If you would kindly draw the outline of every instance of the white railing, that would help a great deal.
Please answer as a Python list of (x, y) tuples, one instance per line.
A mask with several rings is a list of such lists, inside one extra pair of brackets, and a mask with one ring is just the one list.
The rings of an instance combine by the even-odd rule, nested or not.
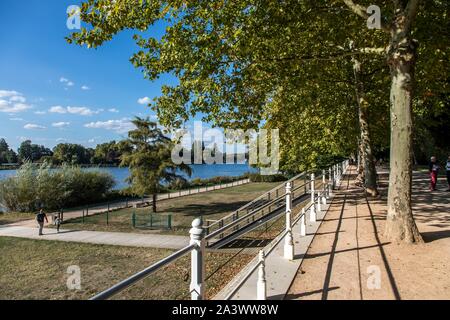
[[(233, 287), (224, 298), (226, 301), (232, 299), (239, 290), (248, 280), (257, 269), (258, 271), (256, 291), (257, 300), (266, 300), (267, 296), (265, 263), (266, 259), (284, 238), (284, 259), (289, 260), (294, 260), (294, 256), (295, 246), (293, 240), (292, 227), (300, 222), (300, 236), (305, 237), (307, 233), (306, 222), (306, 213), (309, 209), (310, 222), (317, 222), (317, 215), (321, 213), (322, 209), (322, 205), (326, 205), (328, 200), (333, 196), (333, 189), (339, 186), (343, 175), (348, 167), (348, 161), (343, 162), (327, 170), (323, 170), (322, 180), (324, 189), (316, 191), (314, 187), (316, 179), (315, 175), (311, 173), (311, 200), (292, 221), (292, 208), (291, 185), (287, 182), (286, 189), (286, 230), (281, 233), (270, 245), (266, 251), (262, 250), (259, 253), (258, 260)], [(325, 176), (328, 170), (328, 181)]]
[[(342, 163), (334, 166), (329, 170), (328, 180), (325, 176), (327, 171), (323, 171), (323, 190), (315, 190), (315, 184), (316, 178), (314, 174), (311, 174), (310, 184), (311, 186), (311, 200), (307, 206), (302, 209), (298, 216), (292, 219), (292, 196), (293, 192), (292, 183), (292, 179), (286, 183), (285, 197), (286, 205), (286, 228), (271, 244), (267, 251), (259, 251), (258, 261), (248, 272), (227, 296), (226, 299), (231, 299), (242, 286), (256, 270), (258, 270), (257, 289), (256, 296), (258, 300), (263, 300), (267, 299), (266, 275), (265, 270), (265, 259), (283, 239), (285, 240), (284, 247), (284, 258), (288, 260), (294, 260), (294, 244), (292, 234), (292, 226), (296, 224), (300, 221), (300, 232), (301, 236), (306, 236), (306, 211), (309, 210), (310, 221), (315, 222), (323, 204), (332, 196), (332, 189), (339, 185), (343, 172), (344, 174), (348, 165), (348, 160)], [(162, 268), (188, 254), (191, 253), (191, 270), (190, 293), (192, 300), (200, 300), (205, 298), (205, 263), (206, 241), (206, 229), (203, 225), (202, 219), (198, 218), (193, 221), (190, 233), (190, 244), (134, 275), (95, 296), (90, 300), (104, 300), (114, 296), (133, 285), (137, 282), (151, 275)]]
[(157, 195), (157, 201), (177, 198), (201, 193), (224, 189), (239, 186), (250, 183), (250, 179), (244, 179), (240, 180), (227, 183), (221, 183), (217, 185), (197, 187), (170, 193), (160, 194)]

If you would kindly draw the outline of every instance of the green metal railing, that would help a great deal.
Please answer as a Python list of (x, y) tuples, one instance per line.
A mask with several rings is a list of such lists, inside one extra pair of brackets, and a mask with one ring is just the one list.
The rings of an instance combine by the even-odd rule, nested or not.
[(139, 213), (133, 212), (131, 216), (131, 223), (133, 228), (144, 229), (156, 230), (161, 229), (172, 229), (172, 214), (167, 215), (163, 215), (150, 213), (149, 214), (145, 213)]

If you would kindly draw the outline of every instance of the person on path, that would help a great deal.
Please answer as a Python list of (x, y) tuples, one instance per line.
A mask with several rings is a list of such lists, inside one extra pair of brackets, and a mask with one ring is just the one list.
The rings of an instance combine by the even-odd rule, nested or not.
[(59, 233), (60, 229), (61, 221), (61, 213), (57, 213), (54, 220), (54, 225), (55, 225), (57, 229), (57, 233)]
[(437, 179), (438, 177), (439, 165), (437, 161), (435, 156), (432, 156), (430, 161), (429, 166), (430, 180), (431, 178), (430, 185), (430, 191), (435, 191), (436, 189)]
[(449, 156), (446, 163), (446, 178), (447, 176), (448, 187), (447, 191), (450, 191), (450, 156)]
[(39, 236), (41, 236), (43, 235), (44, 221), (45, 220), (48, 224), (48, 219), (46, 214), (44, 213), (43, 209), (40, 209), (39, 213), (36, 216), (36, 220), (39, 226)]

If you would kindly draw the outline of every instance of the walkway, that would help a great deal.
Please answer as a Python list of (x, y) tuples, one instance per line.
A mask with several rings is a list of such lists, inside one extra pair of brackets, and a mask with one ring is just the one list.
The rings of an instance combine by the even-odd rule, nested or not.
[(446, 187), (444, 180), (440, 181), (440, 190), (431, 194), (428, 190), (428, 176), (424, 173), (414, 173), (413, 206), (416, 221), (425, 241), (423, 244), (410, 245), (391, 243), (383, 237), (386, 213), (386, 203), (388, 172), (381, 172), (380, 182), (382, 197), (377, 200), (367, 200), (362, 190), (354, 186), (354, 173), (346, 176), (348, 183), (343, 183), (316, 235), (285, 299), (343, 299), (347, 300), (374, 299), (450, 299), (450, 193), (444, 191)]
[(17, 226), (0, 226), (0, 236), (14, 237), (43, 240), (50, 240), (85, 243), (110, 245), (138, 247), (146, 247), (170, 249), (181, 249), (189, 244), (189, 237), (151, 234), (142, 234), (111, 232), (81, 231), (60, 230), (58, 235), (55, 229), (44, 229), (44, 236), (38, 236), (38, 229), (29, 227)]

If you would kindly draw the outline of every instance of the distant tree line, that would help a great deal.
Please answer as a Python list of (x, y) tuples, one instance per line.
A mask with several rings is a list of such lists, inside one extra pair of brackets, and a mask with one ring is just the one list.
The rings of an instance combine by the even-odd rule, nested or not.
[[(16, 153), (3, 138), (0, 141), (0, 164), (22, 164), (26, 162), (38, 163), (42, 163), (46, 162), (50, 164), (59, 166), (64, 164), (77, 165), (90, 165), (119, 166), (121, 162), (121, 155), (131, 152), (133, 147), (128, 140), (106, 142), (98, 145), (94, 148), (85, 147), (79, 144), (67, 143), (60, 143), (51, 150), (43, 145), (33, 144), (31, 140), (22, 141)], [(203, 153), (206, 149), (211, 151), (207, 152), (214, 158), (218, 153), (225, 161), (227, 154), (221, 152), (216, 144), (211, 147), (206, 147), (203, 142), (196, 141), (192, 144), (191, 163), (195, 164), (194, 154), (193, 150), (196, 148)], [(234, 158), (235, 162), (239, 161), (239, 156), (235, 153)], [(247, 153), (245, 158), (248, 159)]]
[(55, 165), (69, 164), (74, 165), (105, 165), (118, 166), (120, 163), (120, 156), (130, 148), (127, 141), (113, 141), (97, 145), (95, 148), (87, 148), (79, 144), (65, 143), (60, 143), (51, 150), (43, 145), (33, 144), (31, 140), (22, 141), (16, 153), (3, 138), (0, 141), (0, 164), (22, 164), (26, 162), (41, 163), (46, 162)]

